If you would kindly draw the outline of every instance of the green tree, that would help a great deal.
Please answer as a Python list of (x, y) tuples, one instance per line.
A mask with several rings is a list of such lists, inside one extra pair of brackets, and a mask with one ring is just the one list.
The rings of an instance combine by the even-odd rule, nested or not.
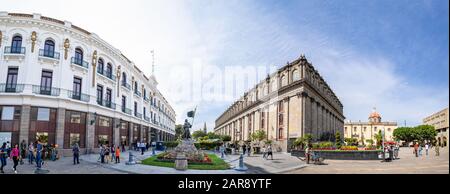
[(175, 136), (177, 139), (181, 137), (183, 133), (183, 125), (179, 124), (175, 126)]
[(200, 138), (202, 138), (208, 135), (202, 130), (196, 130), (198, 131), (194, 131), (192, 135), (193, 138), (197, 140)]
[(408, 143), (414, 140), (415, 136), (414, 134), (415, 130), (413, 128), (409, 127), (400, 127), (396, 129), (395, 129), (393, 133), (394, 139), (398, 141), (404, 141)]
[(419, 138), (418, 140), (422, 142), (425, 141), (432, 142), (430, 141), (434, 140), (437, 135), (437, 131), (435, 130), (434, 126), (428, 125), (420, 125), (416, 127), (415, 127), (417, 135)]
[(337, 149), (339, 149), (341, 147), (342, 143), (341, 135), (339, 131), (337, 131), (335, 135), (335, 144)]
[(225, 142), (231, 141), (231, 136), (227, 135), (222, 135), (224, 136), (221, 136), (222, 141)]
[(207, 138), (210, 139), (221, 139), (221, 136), (213, 132), (208, 132), (207, 134)]
[(374, 136), (376, 140), (376, 143), (377, 147), (381, 147), (382, 145), (383, 136), (381, 130)]
[(254, 141), (258, 142), (259, 145), (259, 141), (260, 142), (267, 138), (266, 132), (263, 130), (259, 130), (251, 134), (251, 140)]

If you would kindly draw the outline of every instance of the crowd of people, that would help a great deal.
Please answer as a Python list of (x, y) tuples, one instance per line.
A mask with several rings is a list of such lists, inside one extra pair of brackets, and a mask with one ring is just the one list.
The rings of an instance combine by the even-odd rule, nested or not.
[(17, 167), (19, 164), (22, 165), (24, 164), (24, 160), (28, 159), (28, 163), (31, 165), (35, 163), (38, 170), (41, 169), (42, 165), (44, 164), (44, 160), (50, 160), (54, 161), (58, 159), (58, 153), (57, 149), (58, 145), (52, 144), (48, 145), (39, 141), (27, 143), (23, 140), (20, 144), (15, 144), (11, 148), (11, 143), (8, 141), (3, 143), (0, 149), (0, 160), (1, 164), (0, 173), (4, 173), (4, 168), (7, 164), (7, 159), (12, 160), (13, 164), (12, 170), (17, 174)]
[(429, 154), (429, 150), (433, 148), (434, 147), (435, 151), (435, 155), (438, 156), (440, 155), (439, 150), (439, 146), (433, 146), (432, 144), (427, 143), (421, 144), (423, 143), (419, 143), (415, 142), (414, 145), (413, 153), (415, 156), (416, 157), (421, 157), (423, 155), (423, 151), (425, 148), (425, 153), (427, 157)]

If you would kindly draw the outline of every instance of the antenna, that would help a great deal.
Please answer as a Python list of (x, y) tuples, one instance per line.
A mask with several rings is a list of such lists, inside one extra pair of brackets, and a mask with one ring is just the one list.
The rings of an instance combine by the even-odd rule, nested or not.
[(152, 75), (154, 75), (155, 66), (154, 51), (155, 50), (151, 50), (152, 58)]

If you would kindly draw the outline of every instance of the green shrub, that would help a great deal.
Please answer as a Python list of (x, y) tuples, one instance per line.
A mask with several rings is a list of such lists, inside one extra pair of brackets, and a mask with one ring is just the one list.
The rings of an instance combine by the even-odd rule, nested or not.
[(333, 143), (331, 142), (320, 142), (319, 144), (319, 148), (329, 148), (333, 147)]
[(177, 146), (178, 146), (179, 142), (177, 141), (166, 141), (168, 142), (163, 142), (163, 145), (167, 148), (173, 148)]

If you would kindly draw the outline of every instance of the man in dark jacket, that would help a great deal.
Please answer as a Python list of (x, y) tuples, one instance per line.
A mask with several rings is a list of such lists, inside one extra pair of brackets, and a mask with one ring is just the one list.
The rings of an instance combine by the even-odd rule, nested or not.
[(79, 155), (80, 149), (78, 143), (76, 143), (73, 147), (72, 152), (73, 150), (73, 161), (74, 165), (79, 164)]

